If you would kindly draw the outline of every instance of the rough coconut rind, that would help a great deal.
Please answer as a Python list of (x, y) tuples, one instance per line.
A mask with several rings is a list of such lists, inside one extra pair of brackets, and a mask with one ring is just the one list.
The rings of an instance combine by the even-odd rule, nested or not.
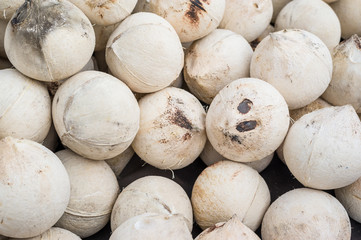
[(145, 11), (154, 13), (164, 18), (173, 26), (182, 42), (190, 42), (201, 38), (207, 35), (217, 28), (221, 21), (224, 14), (226, 2), (225, 0), (180, 0), (176, 1), (162, 0), (138, 0), (137, 6), (135, 8), (135, 12)]
[(184, 55), (181, 43), (177, 34), (174, 29), (164, 18), (152, 13), (141, 12), (133, 14), (124, 20), (114, 31), (109, 38), (106, 47), (106, 61), (112, 74), (126, 83), (134, 92), (145, 93), (157, 91), (168, 86), (177, 78), (183, 67), (184, 63)]
[(260, 226), (264, 214), (270, 203), (270, 193), (267, 185), (263, 178), (253, 169), (245, 164), (228, 161), (220, 161), (206, 168), (198, 177), (193, 187), (191, 199), (195, 218), (198, 225), (203, 229), (210, 227), (217, 223), (227, 221), (236, 213), (238, 218), (248, 227), (254, 231)]
[(27, 0), (17, 11), (17, 12), (9, 22), (5, 34), (4, 44), (6, 53), (11, 63), (23, 74), (35, 79), (42, 81), (52, 82), (67, 78), (76, 73), (88, 62), (93, 52), (95, 44), (95, 36), (93, 28), (90, 22), (83, 12), (68, 1), (60, 0)]
[(350, 185), (347, 186), (342, 188), (336, 189), (335, 190), (335, 195), (336, 197), (341, 203), (345, 208), (350, 217), (356, 221), (360, 223), (361, 223), (361, 178), (359, 178), (359, 179)]
[(193, 222), (193, 216), (191, 203), (186, 193), (180, 185), (173, 181), (167, 178), (158, 176), (146, 176), (136, 180), (123, 189), (119, 195), (114, 205), (111, 216), (111, 228), (113, 232), (124, 222), (128, 219), (141, 214), (151, 212), (161, 214), (181, 214), (190, 232), (192, 230)]
[(21, 140), (10, 137), (7, 137), (0, 140), (0, 203), (1, 201), (0, 210), (1, 221), (0, 228), (0, 234), (6, 236), (16, 238), (28, 238), (36, 236), (44, 232), (54, 225), (64, 212), (69, 201), (70, 193), (70, 186), (68, 174), (60, 161), (55, 154), (40, 144), (26, 139)]
[(148, 240), (171, 239), (184, 240), (193, 240), (192, 236), (184, 220), (183, 216), (176, 214), (167, 214), (145, 213), (140, 215), (132, 217), (119, 226), (111, 235), (110, 240), (122, 240), (124, 239), (141, 240), (147, 239)]
[(38, 236), (32, 238), (28, 238), (24, 239), (25, 238), (19, 239), (20, 238), (14, 239), (8, 239), (11, 240), (57, 240), (55, 239), (62, 240), (81, 240), (81, 238), (73, 233), (65, 229), (60, 228), (56, 227), (51, 227), (50, 229), (43, 233)]
[(340, 21), (341, 27), (341, 35), (343, 39), (346, 39), (350, 37), (354, 34), (361, 36), (361, 27), (359, 23), (361, 20), (360, 8), (361, 4), (361, 0), (340, 0), (331, 4), (330, 5), (335, 12)]
[(275, 87), (282, 95), (285, 99), (290, 109), (295, 109), (300, 108), (316, 100), (326, 89), (331, 80), (332, 72), (332, 57), (327, 47), (318, 37), (313, 34), (303, 30), (284, 30), (272, 33), (260, 42), (253, 54), (251, 63), (250, 72), (251, 77), (261, 79), (266, 81)]
[(284, 143), (283, 152), (286, 163), (293, 175), (305, 186), (323, 190), (339, 188), (350, 184), (354, 182), (360, 177), (361, 167), (361, 123), (353, 107), (349, 105), (338, 107), (329, 107), (314, 111), (305, 115), (293, 124), (289, 131)]
[(208, 139), (217, 152), (223, 156), (231, 160), (241, 162), (250, 162), (262, 159), (275, 151), (282, 142), (286, 135), (289, 123), (289, 113), (287, 105), (284, 99), (278, 91), (271, 85), (266, 82), (259, 79), (249, 78), (244, 78), (233, 81), (219, 92), (212, 102), (208, 110), (206, 118), (206, 130)]
[(63, 144), (67, 146), (75, 152), (85, 157), (96, 160), (102, 160), (111, 158), (117, 156), (130, 146), (139, 128), (139, 118), (140, 114), (138, 104), (133, 94), (127, 86), (116, 78), (106, 73), (95, 71), (86, 71), (77, 74), (63, 83), (55, 94), (53, 102), (53, 119), (56, 130)]
[(287, 240), (292, 239), (296, 240), (313, 239), (324, 239), (347, 240), (351, 239), (351, 227), (349, 218), (346, 211), (336, 198), (325, 192), (311, 189), (302, 188), (289, 191), (281, 196), (271, 204), (264, 217), (261, 231), (263, 240)]

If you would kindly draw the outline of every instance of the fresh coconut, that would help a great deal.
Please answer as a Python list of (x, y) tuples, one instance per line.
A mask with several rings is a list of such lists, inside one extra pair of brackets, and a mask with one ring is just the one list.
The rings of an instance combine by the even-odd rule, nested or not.
[(139, 0), (134, 12), (152, 12), (162, 17), (166, 20), (173, 26), (182, 42), (190, 42), (201, 38), (207, 35), (217, 28), (221, 21), (224, 14), (226, 4), (226, 0), (180, 0), (176, 1), (162, 0)]
[(24, 2), (24, 0), (1, 0), (0, 5), (0, 21), (4, 21), (8, 22), (16, 11)]
[(111, 228), (113, 232), (123, 223), (127, 220), (135, 216), (145, 213), (149, 213), (151, 212), (161, 214), (180, 214), (190, 232), (192, 230), (193, 220), (193, 216), (191, 203), (186, 193), (181, 186), (172, 180), (159, 176), (145, 176), (134, 181), (121, 191), (114, 205), (111, 216)]
[(305, 186), (323, 190), (340, 188), (355, 182), (361, 175), (361, 123), (353, 107), (349, 105), (338, 107), (329, 107), (314, 111), (305, 115), (295, 122), (290, 129), (285, 140), (283, 151), (284, 157), (288, 168), (296, 178), (300, 182)]
[(226, 0), (226, 9), (222, 20), (218, 28), (228, 29), (241, 35), (249, 42), (251, 42), (257, 38), (267, 27), (270, 23), (272, 17), (273, 11), (272, 0), (251, 0), (253, 1), (245, 0)]
[(249, 43), (240, 35), (229, 30), (221, 29), (217, 29), (202, 39), (195, 41), (187, 51), (185, 58), (184, 74), (187, 85), (189, 89), (197, 98), (209, 105), (213, 99), (222, 88), (234, 80), (245, 77), (249, 77), (250, 65), (253, 51)]
[(272, 0), (273, 9), (273, 13), (271, 21), (273, 23), (275, 23), (277, 17), (282, 8), (288, 3), (292, 1), (290, 0)]
[(5, 69), (0, 71), (0, 139), (7, 136), (12, 136), (18, 138), (26, 138), (38, 142), (42, 142), (48, 134), (51, 124), (51, 102), (49, 94), (45, 85), (44, 84), (29, 78), (23, 75), (15, 69)]
[(129, 15), (130, 15), (134, 8), (138, 0), (68, 0), (71, 2), (84, 12), (85, 14), (93, 24), (101, 25), (106, 26), (118, 23), (125, 19)]
[(8, 239), (11, 240), (55, 240), (57, 239), (62, 240), (60, 239), (69, 240), (81, 240), (81, 238), (73, 233), (65, 229), (60, 228), (56, 227), (51, 227), (51, 228), (38, 236), (32, 238), (20, 239)]
[(360, 223), (361, 223), (361, 178), (358, 179), (358, 180), (351, 184), (345, 187), (337, 189), (335, 189), (335, 195), (336, 197), (341, 203), (345, 208), (349, 216), (356, 221)]
[[(5, 58), (7, 58), (4, 46), (4, 42), (5, 34), (7, 23), (5, 20), (1, 20), (0, 18), (0, 57)], [(1, 11), (0, 13), (1, 15)]]
[(356, 35), (351, 35), (353, 36), (341, 43), (334, 49), (333, 56), (333, 72), (331, 81), (328, 87), (324, 93), (323, 92), (322, 98), (334, 105), (342, 106), (346, 104), (350, 104), (356, 109), (357, 113), (361, 113), (361, 96), (360, 92), (361, 86), (361, 74), (360, 70), (361, 64), (361, 38)]
[(134, 151), (132, 147), (130, 145), (125, 151), (118, 155), (113, 158), (104, 160), (106, 161), (106, 162), (111, 168), (116, 176), (119, 177), (120, 174), (134, 155)]
[(137, 155), (146, 162), (160, 169), (180, 169), (192, 163), (200, 154), (204, 146), (206, 141), (205, 120), (206, 114), (200, 102), (191, 94), (185, 90), (173, 87), (169, 87), (157, 92), (146, 95), (139, 100), (139, 105), (141, 114), (140, 119), (140, 128), (132, 144), (132, 146)]
[(145, 213), (133, 217), (129, 219), (119, 226), (111, 235), (110, 240), (123, 240), (127, 239), (138, 240), (145, 240), (143, 239), (152, 240), (166, 239), (189, 240), (193, 240), (192, 236), (186, 224), (182, 215), (175, 214), (175, 215), (170, 214), (150, 213)]
[(95, 36), (93, 28), (90, 22), (81, 10), (68, 1), (60, 0), (26, 0), (10, 21), (6, 29), (4, 45), (7, 56), (12, 64), (22, 73), (32, 78), (43, 81), (52, 82), (67, 78), (76, 73), (88, 62), (93, 52), (95, 44)]
[(98, 160), (108, 159), (117, 156), (130, 146), (139, 128), (139, 118), (140, 114), (138, 104), (133, 94), (127, 86), (116, 78), (108, 74), (97, 71), (86, 71), (77, 74), (64, 82), (57, 91), (54, 97), (52, 110), (54, 125), (60, 139), (63, 144), (75, 152), (87, 158)]
[(264, 214), (270, 203), (270, 193), (267, 184), (257, 171), (244, 164), (230, 161), (220, 161), (204, 169), (195, 182), (192, 190), (192, 194), (191, 198), (195, 219), (197, 223), (203, 230), (217, 223), (227, 221), (235, 214), (245, 225), (254, 231), (260, 226)]
[(112, 33), (119, 25), (119, 23), (115, 23), (115, 24), (105, 26), (101, 25), (95, 25), (93, 26), (95, 34), (96, 40), (95, 47), (94, 51), (100, 51), (105, 50), (107, 42), (109, 38)]
[(311, 33), (304, 30), (284, 30), (272, 33), (269, 36), (262, 40), (255, 50), (251, 62), (250, 73), (251, 77), (264, 80), (274, 86), (280, 92), (287, 102), (289, 109), (295, 109), (303, 107), (317, 99), (326, 89), (331, 80), (332, 72), (332, 57), (327, 47), (318, 37)]
[(351, 227), (349, 218), (346, 211), (337, 199), (331, 195), (322, 191), (304, 188), (300, 188), (285, 193), (273, 202), (267, 211), (263, 219), (261, 232), (263, 240), (291, 240), (320, 239), (351, 240)]
[(341, 35), (343, 39), (347, 39), (349, 38), (354, 34), (361, 36), (361, 26), (359, 23), (361, 20), (360, 8), (361, 4), (361, 0), (340, 0), (335, 2), (330, 4), (330, 5), (335, 12), (337, 16), (339, 19), (341, 26)]
[(332, 53), (333, 48), (339, 44), (341, 36), (341, 29), (340, 22), (337, 16), (330, 6), (322, 0), (293, 0), (286, 5), (279, 13), (275, 23), (275, 27), (276, 31), (287, 29), (302, 29), (310, 32), (314, 34), (322, 40)]
[[(177, 78), (183, 67), (184, 55), (181, 43), (177, 34), (172, 26), (163, 18), (155, 14), (151, 13), (140, 12), (132, 15), (125, 19), (114, 31), (109, 38), (106, 48), (106, 61), (112, 74), (126, 83), (132, 91), (141, 93), (154, 92), (166, 87)], [(139, 38), (140, 34), (143, 37)]]
[(278, 91), (271, 85), (266, 82), (259, 79), (249, 78), (242, 78), (232, 82), (222, 89), (213, 100), (208, 110), (206, 118), (206, 130), (208, 139), (217, 152), (228, 159), (239, 162), (250, 162), (259, 160), (271, 154), (279, 147), (286, 135), (289, 123), (289, 113), (287, 105), (284, 99)]
[(0, 230), (0, 234), (6, 236), (14, 238), (30, 238), (38, 235), (44, 232), (54, 225), (63, 214), (69, 201), (70, 193), (70, 186), (68, 174), (63, 165), (56, 155), (40, 144), (33, 141), (24, 139), (20, 140), (12, 137), (6, 137), (0, 140), (0, 213), (1, 219)]

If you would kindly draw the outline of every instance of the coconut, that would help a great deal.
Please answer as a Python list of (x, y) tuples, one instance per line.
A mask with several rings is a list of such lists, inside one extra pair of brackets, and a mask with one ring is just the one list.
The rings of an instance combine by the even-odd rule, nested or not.
[(204, 146), (206, 141), (205, 120), (206, 114), (200, 102), (190, 93), (182, 89), (172, 87), (168, 87), (158, 92), (146, 95), (139, 100), (139, 105), (141, 114), (140, 119), (140, 128), (132, 144), (132, 146), (137, 155), (146, 162), (160, 169), (180, 169), (192, 163), (200, 154)]
[(222, 88), (234, 80), (245, 77), (249, 77), (250, 64), (253, 51), (249, 43), (240, 35), (229, 30), (221, 29), (217, 29), (202, 39), (195, 41), (187, 51), (185, 58), (184, 74), (187, 85), (190, 91), (199, 99), (209, 105), (213, 99)]
[(101, 25), (95, 25), (93, 26), (95, 34), (96, 40), (95, 47), (94, 51), (100, 51), (105, 50), (107, 42), (109, 38), (112, 33), (119, 25), (119, 23), (115, 23), (115, 24), (105, 26)]
[(262, 41), (256, 48), (252, 57), (250, 72), (251, 77), (262, 79), (273, 85), (284, 97), (288, 105), (289, 109), (295, 109), (300, 108), (316, 100), (326, 89), (331, 80), (332, 72), (332, 57), (327, 47), (318, 37), (313, 34), (303, 30), (285, 30), (272, 33)]
[(4, 45), (6, 53), (11, 63), (21, 72), (25, 75), (38, 80), (50, 82), (56, 81), (67, 78), (81, 70), (84, 65), (88, 62), (93, 52), (95, 44), (95, 36), (93, 28), (90, 22), (83, 12), (71, 3), (67, 1), (59, 0), (26, 0), (24, 4), (20, 7), (10, 21), (6, 29)]
[(288, 192), (282, 195), (271, 204), (264, 217), (261, 231), (263, 240), (272, 240), (270, 239), (284, 240), (295, 239), (293, 240), (316, 239), (328, 239), (347, 240), (351, 239), (351, 227), (349, 218), (346, 211), (337, 199), (331, 195), (322, 191), (304, 188), (300, 188)]
[(361, 0), (340, 0), (342, 1), (337, 1), (331, 4), (330, 5), (335, 12), (337, 16), (339, 19), (341, 26), (341, 35), (343, 39), (346, 39), (350, 37), (354, 34), (361, 36), (361, 26), (359, 23), (361, 20), (361, 16), (359, 7), (361, 6)]
[(8, 22), (16, 11), (24, 2), (24, 0), (2, 0), (0, 3), (0, 21), (4, 21)]
[(277, 17), (282, 8), (288, 3), (292, 1), (290, 0), (272, 0), (273, 9), (273, 13), (271, 21), (273, 23), (275, 23)]
[(95, 71), (85, 71), (75, 75), (63, 83), (55, 94), (53, 102), (53, 119), (55, 128), (62, 143), (75, 152), (87, 158), (98, 160), (108, 159), (117, 156), (130, 146), (139, 128), (139, 106), (133, 94), (127, 86), (116, 78), (106, 73)]
[(341, 203), (345, 208), (349, 216), (356, 221), (360, 223), (361, 223), (361, 178), (358, 179), (358, 180), (351, 184), (345, 187), (337, 189), (335, 189), (335, 195), (336, 197)]
[(114, 205), (111, 216), (111, 228), (113, 232), (123, 223), (127, 220), (135, 216), (145, 213), (149, 213), (151, 212), (161, 214), (180, 214), (190, 232), (192, 230), (193, 218), (191, 202), (186, 193), (181, 186), (172, 180), (159, 176), (145, 176), (134, 181), (121, 191)]
[(267, 27), (270, 23), (272, 17), (273, 11), (272, 0), (256, 0), (252, 1), (246, 0), (226, 0), (226, 9), (222, 20), (218, 28), (228, 29), (241, 35), (249, 42), (255, 40)]
[[(4, 42), (5, 34), (7, 23), (5, 20), (1, 20), (0, 18), (0, 57), (5, 58), (7, 58), (4, 46)], [(1, 15), (1, 11), (0, 13)]]
[(37, 81), (31, 79), (23, 75), (15, 69), (5, 69), (0, 71), (0, 80), (1, 84), (0, 91), (0, 139), (7, 136), (12, 136), (18, 138), (26, 138), (34, 141), (41, 142), (44, 140), (48, 133), (51, 125), (51, 102), (49, 94), (45, 85)]
[(120, 174), (134, 155), (134, 151), (130, 145), (126, 150), (117, 156), (116, 156), (113, 158), (105, 160), (106, 162), (111, 168), (116, 176), (119, 177)]
[[(174, 29), (164, 18), (152, 13), (141, 12), (133, 14), (123, 21), (114, 31), (109, 38), (106, 48), (106, 61), (112, 74), (126, 83), (133, 91), (141, 93), (154, 92), (166, 87), (177, 78), (183, 67), (184, 55), (181, 43), (177, 34)], [(143, 37), (139, 38), (140, 34)]]
[(199, 0), (195, 1), (189, 0), (180, 0), (176, 1), (162, 0), (138, 0), (135, 12), (145, 11), (154, 13), (164, 18), (173, 26), (182, 42), (190, 42), (201, 38), (207, 35), (217, 28), (221, 21), (224, 14), (226, 4), (226, 0)]
[(275, 23), (275, 27), (276, 31), (287, 29), (302, 29), (310, 32), (314, 34), (322, 40), (331, 52), (335, 46), (337, 46), (340, 41), (341, 35), (341, 29), (340, 22), (336, 14), (328, 4), (321, 0), (293, 0), (286, 5), (279, 13)]
[(57, 239), (72, 240), (81, 240), (80, 237), (69, 231), (68, 230), (56, 227), (51, 227), (51, 228), (38, 236), (32, 238), (20, 239), (8, 239), (11, 240), (53, 240)]
[(300, 182), (305, 186), (323, 190), (339, 188), (350, 184), (356, 181), (361, 175), (361, 123), (353, 107), (349, 105), (338, 107), (329, 107), (314, 111), (305, 115), (295, 122), (290, 129), (285, 140), (283, 151), (285, 160), (288, 168), (296, 178)]
[(212, 102), (208, 110), (206, 118), (206, 130), (208, 139), (217, 152), (228, 159), (239, 162), (250, 162), (259, 160), (271, 154), (279, 147), (286, 135), (289, 123), (289, 114), (286, 102), (279, 92), (273, 86), (262, 80), (251, 78), (243, 78), (234, 81), (229, 84), (219, 92)]
[(54, 225), (64, 212), (69, 201), (70, 191), (69, 177), (63, 165), (56, 155), (40, 144), (30, 140), (24, 139), (20, 140), (12, 137), (6, 137), (0, 140), (0, 213), (1, 219), (0, 230), (0, 234), (6, 236), (14, 238), (30, 238), (38, 235), (44, 232)]
[(172, 239), (183, 240), (193, 240), (192, 236), (188, 229), (186, 224), (185, 224), (183, 216), (176, 214), (175, 215), (169, 214), (165, 214), (145, 213), (140, 215), (132, 217), (119, 226), (111, 235), (110, 240), (121, 240), (125, 239), (140, 240), (148, 239), (146, 240)]
[(347, 104), (351, 104), (355, 109), (359, 113), (361, 113), (361, 97), (360, 93), (361, 83), (361, 74), (360, 70), (361, 64), (361, 38), (354, 34), (352, 37), (345, 41), (341, 43), (334, 49), (333, 56), (333, 72), (331, 81), (328, 87), (324, 93), (323, 92), (322, 98), (334, 105), (341, 106)]

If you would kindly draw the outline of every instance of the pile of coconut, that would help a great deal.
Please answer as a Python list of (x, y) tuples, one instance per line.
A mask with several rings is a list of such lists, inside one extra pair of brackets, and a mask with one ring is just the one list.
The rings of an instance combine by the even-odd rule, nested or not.
[[(149, 239), (206, 240), (210, 239), (285, 240), (295, 239), (350, 240), (352, 235), (350, 218), (361, 224), (361, 121), (361, 29), (360, 0), (136, 0), (1, 0), (0, 7), (0, 239), (54, 240), (59, 239), (90, 239), (103, 229), (110, 229), (102, 239)], [(271, 199), (271, 181), (266, 182), (260, 173), (273, 161), (282, 160), (301, 187)], [(123, 187), (119, 183), (125, 169), (138, 159), (152, 168), (173, 173), (169, 178), (152, 174), (137, 177)], [(176, 180), (178, 171), (199, 162), (202, 167), (187, 190)]]

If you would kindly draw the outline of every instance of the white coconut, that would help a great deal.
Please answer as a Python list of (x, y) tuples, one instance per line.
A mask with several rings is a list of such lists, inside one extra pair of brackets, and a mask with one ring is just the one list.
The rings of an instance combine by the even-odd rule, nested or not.
[(361, 223), (361, 178), (358, 179), (358, 180), (351, 184), (345, 187), (337, 189), (335, 189), (335, 195), (336, 197), (341, 203), (345, 208), (349, 216), (356, 221), (360, 223)]
[(14, 238), (28, 238), (36, 236), (44, 232), (54, 225), (64, 212), (69, 201), (70, 191), (69, 177), (63, 165), (56, 155), (40, 144), (33, 141), (24, 139), (20, 140), (12, 137), (6, 137), (0, 140), (0, 213), (1, 219), (0, 230), (0, 234), (6, 236)]
[[(1, 0), (0, 5), (0, 21), (4, 21), (8, 22), (16, 11), (24, 2), (24, 0)], [(29, 0), (25, 0), (27, 1)]]
[(111, 168), (116, 176), (118, 177), (126, 166), (133, 156), (134, 155), (134, 151), (132, 147), (130, 145), (125, 151), (118, 155), (113, 158), (104, 160), (106, 161), (106, 162)]
[(143, 239), (152, 240), (166, 239), (189, 240), (193, 240), (192, 236), (185, 223), (183, 216), (176, 214), (175, 215), (169, 214), (165, 214), (145, 213), (140, 215), (132, 217), (119, 226), (111, 235), (110, 240), (124, 240), (128, 239), (137, 240), (145, 240)]
[(95, 47), (94, 51), (100, 51), (105, 50), (107, 42), (109, 38), (112, 33), (119, 25), (119, 23), (117, 23), (110, 25), (106, 26), (102, 25), (95, 25), (93, 26), (95, 34), (96, 40)]
[(4, 45), (7, 56), (12, 64), (21, 72), (25, 75), (38, 80), (50, 82), (56, 81), (67, 78), (81, 70), (84, 65), (88, 62), (93, 52), (95, 44), (95, 36), (93, 28), (90, 22), (83, 12), (71, 3), (67, 1), (59, 0), (27, 0), (16, 13), (10, 21), (6, 29)]
[(241, 35), (249, 42), (255, 40), (267, 27), (270, 23), (272, 17), (273, 11), (272, 0), (251, 0), (253, 1), (245, 0), (226, 0), (226, 9), (222, 20), (218, 28), (228, 29)]
[(221, 29), (217, 29), (202, 39), (195, 41), (187, 51), (185, 58), (184, 74), (185, 80), (189, 89), (197, 98), (209, 105), (213, 99), (222, 88), (234, 80), (245, 77), (249, 77), (250, 71), (250, 64), (253, 52), (253, 51), (249, 43), (240, 35), (229, 30)]
[(193, 226), (193, 216), (191, 203), (186, 193), (181, 186), (172, 180), (159, 176), (145, 176), (134, 181), (121, 191), (114, 205), (111, 216), (111, 228), (113, 232), (123, 223), (127, 220), (135, 216), (145, 213), (149, 213), (151, 212), (161, 214), (177, 214), (182, 215), (185, 222), (190, 232)]
[(8, 68), (11, 68), (12, 66), (12, 64), (6, 59), (0, 58), (0, 70)]
[(275, 151), (282, 142), (286, 135), (289, 123), (289, 114), (286, 102), (279, 92), (271, 85), (266, 82), (259, 79), (249, 78), (244, 78), (233, 81), (219, 92), (212, 102), (208, 110), (206, 118), (206, 130), (208, 139), (217, 152), (228, 159), (239, 162), (250, 162), (262, 159)]
[(351, 227), (349, 218), (346, 211), (337, 199), (331, 195), (322, 191), (304, 188), (300, 188), (285, 193), (273, 202), (267, 211), (263, 219), (261, 232), (263, 240), (272, 240), (270, 239), (285, 240), (324, 239), (351, 240)]
[(166, 20), (173, 26), (182, 42), (190, 42), (201, 38), (207, 35), (217, 28), (221, 21), (224, 14), (226, 4), (226, 0), (199, 0), (195, 1), (189, 0), (180, 0), (176, 1), (162, 0), (138, 0), (137, 6), (135, 8), (135, 12), (152, 12), (162, 17)]
[(193, 186), (191, 200), (195, 219), (197, 223), (203, 230), (217, 223), (227, 221), (235, 214), (245, 225), (254, 231), (260, 226), (263, 216), (270, 203), (270, 193), (267, 184), (257, 171), (244, 164), (230, 161), (220, 161), (204, 169), (197, 178)]
[(284, 97), (290, 109), (295, 109), (300, 108), (316, 100), (326, 89), (331, 80), (332, 72), (332, 57), (327, 47), (318, 37), (313, 34), (303, 30), (284, 30), (272, 33), (260, 42), (253, 54), (251, 63), (250, 72), (251, 77), (264, 80), (273, 85)]
[(56, 227), (51, 227), (51, 228), (38, 236), (30, 238), (26, 238), (18, 239), (20, 238), (14, 239), (8, 239), (11, 240), (54, 240), (58, 239), (71, 240), (81, 240), (81, 238), (75, 234), (65, 229), (60, 228)]
[(206, 114), (200, 102), (190, 93), (182, 89), (172, 87), (168, 87), (158, 92), (146, 95), (139, 100), (139, 105), (141, 114), (140, 119), (140, 128), (132, 144), (132, 146), (137, 155), (146, 162), (160, 169), (180, 169), (192, 163), (199, 155), (202, 151), (206, 141), (205, 120)]
[(71, 2), (84, 12), (91, 22), (98, 25), (110, 25), (115, 24), (120, 22), (124, 19), (131, 14), (138, 0), (90, 0), (92, 1), (86, 0), (68, 0)]
[(75, 75), (62, 84), (54, 96), (52, 112), (53, 116), (54, 125), (62, 143), (78, 154), (91, 159), (100, 160), (108, 159), (117, 156), (130, 146), (139, 128), (139, 106), (134, 96), (128, 87), (122, 82), (110, 75), (102, 72), (94, 71), (85, 71)]
[(293, 0), (286, 5), (279, 13), (275, 23), (275, 27), (276, 31), (287, 29), (301, 29), (305, 30), (314, 34), (322, 40), (331, 52), (335, 46), (337, 46), (340, 41), (341, 35), (341, 29), (340, 22), (336, 14), (328, 4), (321, 0)]
[[(7, 58), (4, 46), (4, 42), (5, 34), (7, 23), (5, 20), (1, 20), (0, 18), (0, 57), (5, 58)], [(1, 11), (0, 13), (1, 15)]]
[(29, 78), (23, 75), (15, 69), (5, 69), (0, 71), (0, 139), (7, 136), (12, 136), (18, 138), (26, 138), (34, 141), (41, 142), (44, 140), (48, 133), (51, 125), (51, 102), (49, 94), (45, 85), (39, 82)]
[(152, 92), (159, 90), (166, 87), (177, 78), (183, 67), (184, 61), (184, 55), (181, 43), (177, 34), (174, 29), (164, 18), (152, 13), (141, 12), (133, 14), (123, 21), (114, 31), (109, 38), (106, 48), (106, 61), (112, 74), (126, 83), (133, 91), (141, 93)]
[(351, 104), (355, 109), (359, 113), (361, 113), (361, 96), (360, 92), (361, 86), (361, 74), (360, 70), (361, 64), (361, 38), (354, 34), (352, 37), (345, 41), (341, 43), (334, 49), (333, 56), (333, 72), (331, 81), (328, 87), (324, 93), (323, 92), (322, 98), (334, 105), (341, 106), (347, 104)]
[(335, 12), (337, 16), (339, 19), (341, 26), (341, 35), (343, 39), (347, 39), (353, 35), (354, 34), (361, 36), (361, 26), (359, 23), (361, 20), (360, 8), (361, 4), (361, 0), (340, 0), (342, 1), (338, 1), (331, 4), (330, 5)]
[(68, 205), (63, 215), (56, 224), (56, 226), (66, 229), (76, 234), (82, 238), (88, 237), (94, 234), (103, 228), (107, 224), (110, 219), (111, 211), (119, 193), (119, 186), (115, 175), (112, 170), (105, 161), (95, 161), (84, 158), (67, 149), (57, 152), (56, 154), (64, 165), (68, 173), (71, 187), (70, 200)]
[(260, 239), (255, 233), (242, 223), (240, 219), (235, 215), (232, 218), (226, 222), (224, 222), (218, 223), (213, 226), (206, 229), (195, 238), (195, 240), (217, 240), (221, 239), (234, 240), (240, 240), (238, 239), (247, 240), (260, 240)]
[(292, 1), (290, 0), (272, 0), (273, 9), (273, 13), (271, 21), (273, 23), (275, 23), (277, 17), (282, 8), (288, 3)]
[(349, 105), (338, 107), (329, 107), (314, 111), (305, 115), (293, 124), (289, 131), (285, 140), (283, 151), (286, 163), (289, 169), (299, 182), (305, 186), (323, 190), (339, 188), (350, 184), (357, 180), (361, 175), (361, 123), (353, 107)]

